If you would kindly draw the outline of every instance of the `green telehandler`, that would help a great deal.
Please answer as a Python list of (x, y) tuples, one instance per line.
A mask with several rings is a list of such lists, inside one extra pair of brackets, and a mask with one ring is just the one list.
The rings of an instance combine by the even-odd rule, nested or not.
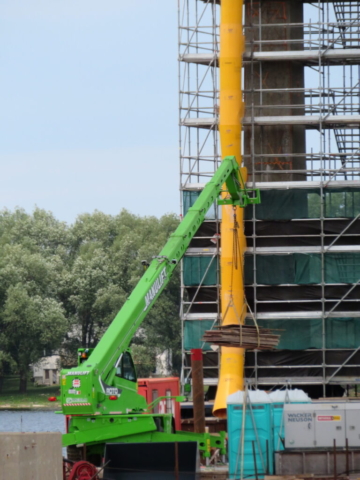
[(129, 347), (131, 340), (152, 306), (168, 283), (174, 270), (186, 251), (193, 237), (203, 221), (208, 210), (213, 203), (243, 206), (259, 202), (259, 193), (257, 189), (247, 190), (241, 176), (241, 170), (234, 157), (225, 157), (212, 178), (206, 185), (193, 206), (189, 210), (158, 256), (153, 259), (135, 288), (95, 348), (80, 350), (78, 367), (61, 371), (61, 393), (62, 413), (67, 416), (67, 433), (63, 435), (63, 445), (68, 448), (69, 458), (86, 460), (99, 465), (103, 458), (105, 445), (109, 443), (130, 443), (197, 442), (199, 449), (203, 456), (210, 457), (211, 449), (218, 448), (224, 455), (226, 451), (225, 431), (216, 436), (208, 433), (201, 434), (178, 431), (174, 432), (172, 414), (152, 414), (144, 398), (137, 391), (137, 378)]

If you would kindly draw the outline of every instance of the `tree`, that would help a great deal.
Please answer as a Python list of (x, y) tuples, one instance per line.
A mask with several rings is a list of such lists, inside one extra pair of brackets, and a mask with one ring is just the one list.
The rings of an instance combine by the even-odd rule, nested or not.
[[(10, 355), (6, 352), (0, 350), (0, 395), (2, 392), (4, 380), (4, 377), (6, 373), (6, 371), (10, 371), (12, 366), (13, 366), (13, 360)], [(1, 332), (0, 334), (0, 341), (1, 339)]]
[(29, 252), (33, 253), (37, 252), (46, 257), (56, 254), (62, 256), (67, 256), (71, 245), (71, 237), (69, 228), (65, 222), (61, 222), (55, 219), (51, 212), (36, 208), (32, 214), (28, 214), (22, 209), (17, 209), (12, 212), (6, 209), (0, 212), (0, 245), (20, 245)]
[(125, 300), (126, 295), (122, 288), (114, 282), (113, 266), (108, 254), (102, 248), (97, 248), (92, 251), (85, 254), (79, 254), (69, 271), (65, 274), (64, 281), (64, 290), (67, 294), (67, 299), (68, 315), (73, 326), (73, 330), (70, 338), (78, 342), (78, 346), (89, 347), (93, 347), (97, 344), (105, 329), (112, 320)]
[(43, 354), (44, 350), (51, 350), (59, 347), (63, 339), (68, 327), (68, 323), (65, 317), (63, 309), (61, 305), (53, 299), (47, 298), (42, 298), (38, 295), (30, 296), (27, 291), (24, 285), (19, 283), (14, 286), (9, 287), (2, 315), (3, 330), (1, 335), (0, 342), (16, 364), (20, 377), (19, 391), (25, 394), (27, 387), (27, 381), (29, 365), (36, 362)]
[[(116, 264), (123, 266), (120, 270), (123, 284), (129, 295), (143, 274), (142, 259), (149, 261), (154, 257), (159, 254), (171, 234), (179, 224), (178, 218), (174, 215), (165, 215), (159, 219), (152, 217), (137, 218), (123, 210), (117, 218), (120, 226), (121, 235), (116, 237), (113, 248)], [(154, 358), (156, 354), (170, 349), (172, 353), (172, 364), (168, 367), (179, 370), (181, 363), (181, 328), (179, 316), (180, 302), (180, 269), (174, 271), (174, 273), (168, 285), (148, 314), (141, 327), (141, 331), (133, 338), (133, 344), (146, 346), (142, 353), (146, 352)], [(147, 363), (151, 365), (150, 357)]]
[[(75, 346), (95, 346), (106, 328), (111, 322), (143, 274), (142, 259), (151, 260), (152, 256), (158, 255), (170, 235), (175, 229), (179, 222), (175, 215), (165, 215), (159, 219), (155, 217), (138, 217), (123, 209), (118, 216), (113, 217), (97, 212), (79, 216), (71, 230), (73, 260), (65, 276), (63, 297), (67, 299), (64, 303), (74, 328), (67, 341), (71, 348)], [(181, 343), (179, 313), (179, 272), (176, 272), (164, 293), (157, 302), (153, 310), (149, 312), (147, 319), (141, 327), (141, 334), (134, 339), (134, 344), (143, 346), (141, 353), (143, 359), (146, 351), (148, 358), (145, 363), (150, 366), (154, 365), (156, 353), (160, 350), (170, 349), (178, 356)]]
[[(60, 345), (65, 358), (74, 360), (76, 350), (79, 346), (94, 347), (125, 301), (143, 274), (142, 259), (150, 260), (158, 254), (179, 222), (175, 215), (165, 215), (159, 219), (155, 217), (140, 217), (123, 210), (116, 216), (106, 215), (100, 212), (80, 215), (71, 227), (56, 220), (51, 213), (40, 209), (28, 214), (21, 209), (17, 209), (13, 212), (6, 210), (0, 212), (0, 351), (14, 362), (21, 376), (20, 389), (25, 390), (28, 365), (37, 362), (43, 354), (44, 349), (54, 350)], [(177, 272), (141, 327), (141, 332), (134, 340), (136, 354), (149, 371), (153, 368), (156, 353), (169, 349), (177, 356), (180, 351), (179, 294), (179, 272)], [(46, 337), (50, 331), (55, 334)]]
[(59, 222), (48, 212), (36, 208), (32, 216), (19, 209), (13, 212), (6, 210), (0, 213), (0, 344), (1, 356), (14, 364), (20, 375), (19, 391), (26, 392), (26, 382), (30, 363), (36, 363), (44, 354), (44, 350), (53, 350), (59, 347), (64, 334), (69, 327), (58, 295), (65, 264), (63, 264), (70, 246), (68, 229), (64, 223)]
[(150, 376), (154, 373), (156, 366), (156, 361), (153, 348), (147, 345), (141, 344), (132, 344), (132, 354), (138, 378), (145, 378)]

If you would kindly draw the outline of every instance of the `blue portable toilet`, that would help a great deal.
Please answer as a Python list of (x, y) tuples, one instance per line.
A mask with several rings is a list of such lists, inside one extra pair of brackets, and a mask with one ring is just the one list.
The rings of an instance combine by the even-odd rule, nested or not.
[(285, 434), (283, 414), (284, 408), (284, 404), (291, 403), (311, 403), (311, 399), (302, 389), (286, 389), (282, 390), (274, 390), (269, 395), (271, 401), (273, 428), (273, 452), (284, 450), (284, 438)]
[[(243, 478), (263, 478), (265, 474), (273, 474), (274, 470), (272, 426), (272, 418), (271, 399), (265, 391), (258, 390), (246, 392), (239, 391), (227, 397), (228, 431), (229, 475), (229, 479), (233, 480), (241, 478), (241, 471)], [(245, 413), (245, 419), (243, 422), (243, 413)], [(244, 424), (244, 431), (242, 437), (242, 430)], [(244, 448), (242, 453), (242, 444)]]

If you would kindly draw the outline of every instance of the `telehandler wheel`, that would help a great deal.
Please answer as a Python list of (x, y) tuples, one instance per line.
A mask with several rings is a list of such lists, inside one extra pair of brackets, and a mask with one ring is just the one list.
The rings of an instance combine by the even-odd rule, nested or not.
[(82, 453), (83, 453), (81, 448), (76, 447), (76, 445), (71, 445), (67, 447), (67, 459), (73, 462), (77, 462), (81, 460), (82, 460)]

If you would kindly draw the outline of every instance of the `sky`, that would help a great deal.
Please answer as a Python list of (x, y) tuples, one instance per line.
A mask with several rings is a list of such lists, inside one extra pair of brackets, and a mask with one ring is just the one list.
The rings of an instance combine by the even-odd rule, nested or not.
[(136, 1), (126, 0), (0, 0), (0, 209), (21, 207), (30, 213), (36, 206), (53, 212), (57, 219), (70, 223), (74, 222), (78, 214), (98, 210), (114, 215), (124, 208), (135, 214), (160, 216), (169, 212), (179, 213), (178, 83), (177, 58), (177, 0)]

